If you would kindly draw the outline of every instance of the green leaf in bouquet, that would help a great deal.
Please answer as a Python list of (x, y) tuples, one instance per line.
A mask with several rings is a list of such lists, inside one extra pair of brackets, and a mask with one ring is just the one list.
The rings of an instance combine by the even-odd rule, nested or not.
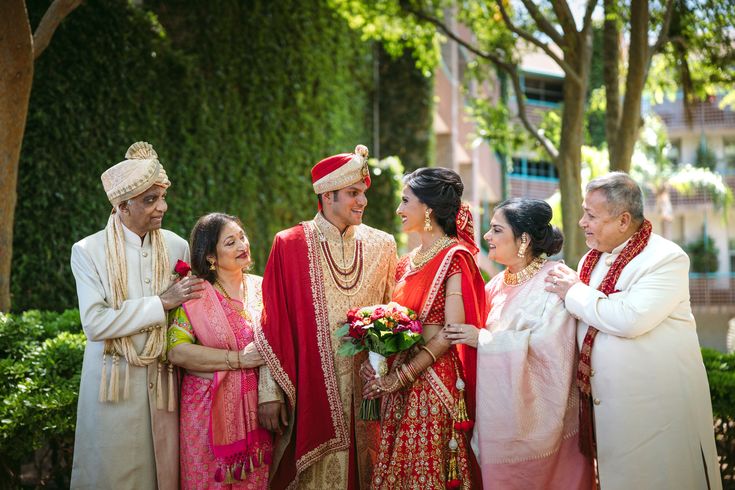
[(391, 355), (399, 352), (399, 340), (397, 335), (393, 335), (383, 339), (383, 351), (386, 352), (382, 355)]
[(349, 357), (361, 352), (364, 348), (362, 345), (356, 344), (351, 340), (349, 341), (342, 341), (342, 343), (337, 351), (338, 355)]
[(345, 323), (344, 325), (335, 331), (334, 335), (339, 339), (348, 335), (349, 333), (350, 324), (349, 323)]
[(422, 335), (418, 334), (413, 334), (409, 332), (405, 331), (398, 335), (398, 347), (399, 351), (403, 351), (408, 349), (414, 346), (414, 345), (424, 343), (424, 339)]

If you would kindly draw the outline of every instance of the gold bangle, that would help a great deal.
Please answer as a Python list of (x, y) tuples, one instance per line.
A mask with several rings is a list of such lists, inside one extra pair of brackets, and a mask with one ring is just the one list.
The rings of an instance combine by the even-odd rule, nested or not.
[(435, 363), (437, 359), (433, 352), (427, 347), (428, 346), (423, 345), (419, 347), (421, 348), (420, 349), (424, 350), (430, 355), (433, 360), (432, 364), (433, 363)]
[(238, 369), (242, 369), (242, 364), (240, 354), (242, 353), (239, 351), (237, 351), (237, 359)]
[(225, 350), (225, 361), (228, 369), (230, 370), (234, 370), (229, 360), (229, 350)]
[(450, 292), (445, 294), (445, 298), (447, 298), (450, 296), (456, 295), (462, 297), (463, 297), (463, 295), (461, 291), (453, 291), (455, 292)]

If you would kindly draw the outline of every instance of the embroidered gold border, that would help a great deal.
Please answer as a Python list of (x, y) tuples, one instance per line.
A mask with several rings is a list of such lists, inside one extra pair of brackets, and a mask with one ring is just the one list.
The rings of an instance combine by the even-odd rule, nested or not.
[(332, 345), (331, 332), (329, 326), (328, 313), (323, 273), (319, 253), (319, 241), (318, 234), (315, 228), (316, 224), (312, 222), (302, 223), (304, 230), (308, 251), (309, 271), (316, 322), (316, 331), (319, 353), (321, 358), (327, 395), (329, 403), (332, 422), (335, 430), (335, 437), (329, 440), (305, 454), (296, 462), (297, 476), (327, 453), (349, 449), (349, 435), (338, 387)]
[[(418, 317), (423, 323), (428, 315), (442, 285), (454, 255), (459, 250), (466, 250), (466, 248), (460, 245), (456, 245), (443, 258), (432, 283), (426, 300)], [(429, 384), (443, 403), (453, 418), (456, 418), (455, 409), (455, 401), (450, 391), (444, 384), (431, 366), (424, 373), (426, 379)], [(450, 359), (450, 363), (455, 361)]]
[(265, 336), (262, 329), (260, 328), (254, 330), (254, 341), (263, 358), (271, 372), (274, 379), (284, 392), (289, 400), (291, 407), (295, 407), (295, 389), (293, 384), (281, 364), (278, 358), (274, 353)]

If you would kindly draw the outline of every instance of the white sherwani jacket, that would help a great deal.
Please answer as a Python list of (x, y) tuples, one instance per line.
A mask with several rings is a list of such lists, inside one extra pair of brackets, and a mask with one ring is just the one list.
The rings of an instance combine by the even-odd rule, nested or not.
[(568, 311), (578, 318), (578, 342), (580, 347), (590, 324), (599, 329), (591, 355), (591, 381), (601, 490), (707, 489), (707, 479), (712, 489), (722, 489), (713, 433), (713, 422), (709, 389), (689, 300), (689, 258), (677, 245), (653, 233), (646, 248), (623, 269), (616, 286), (617, 293), (606, 296), (596, 289), (625, 244), (621, 245), (610, 254), (604, 253), (592, 273), (589, 286), (579, 283), (570, 288), (565, 300)]
[[(104, 340), (132, 335), (138, 352), (142, 349), (148, 334), (143, 329), (156, 325), (166, 326), (166, 313), (159, 298), (153, 291), (152, 250), (148, 234), (142, 244), (140, 237), (124, 228), (128, 281), (128, 297), (119, 310), (113, 310), (108, 302), (111, 295), (107, 273), (104, 248), (105, 234), (103, 230), (85, 238), (72, 246), (71, 265), (76, 282), (82, 326), (87, 338), (81, 377), (71, 487), (97, 489), (178, 489), (179, 462), (178, 457), (178, 411), (156, 410), (157, 363), (145, 368), (130, 366), (130, 397), (115, 403), (102, 403), (98, 401), (102, 364)], [(170, 231), (162, 230), (172, 269), (177, 259), (189, 261), (189, 250), (187, 242)], [(120, 358), (119, 375), (121, 391), (124, 381), (126, 361)], [(168, 377), (165, 368), (162, 377), (164, 394), (168, 393)], [(108, 357), (107, 377), (110, 370)]]

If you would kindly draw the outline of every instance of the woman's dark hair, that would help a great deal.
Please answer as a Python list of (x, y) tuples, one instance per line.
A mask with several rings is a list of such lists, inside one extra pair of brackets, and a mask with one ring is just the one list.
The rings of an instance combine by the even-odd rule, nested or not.
[(233, 222), (244, 229), (240, 220), (238, 217), (221, 213), (210, 213), (200, 217), (192, 229), (190, 236), (191, 260), (191, 266), (195, 275), (212, 283), (215, 281), (216, 277), (215, 271), (210, 270), (210, 265), (206, 258), (209, 256), (216, 256), (218, 239), (223, 228), (229, 223)]
[(530, 238), (529, 247), (534, 258), (544, 253), (551, 257), (561, 250), (564, 238), (562, 233), (557, 227), (553, 227), (550, 223), (553, 215), (551, 207), (544, 200), (519, 198), (510, 198), (496, 206), (495, 211), (502, 211), (505, 218), (511, 226), (515, 239), (520, 238), (523, 233), (527, 233)]
[(428, 206), (431, 210), (437, 223), (447, 235), (453, 237), (457, 237), (456, 222), (456, 217), (461, 205), (461, 199), (464, 188), (461, 178), (456, 172), (450, 169), (439, 167), (422, 167), (404, 177), (404, 184), (408, 186), (421, 202)]

